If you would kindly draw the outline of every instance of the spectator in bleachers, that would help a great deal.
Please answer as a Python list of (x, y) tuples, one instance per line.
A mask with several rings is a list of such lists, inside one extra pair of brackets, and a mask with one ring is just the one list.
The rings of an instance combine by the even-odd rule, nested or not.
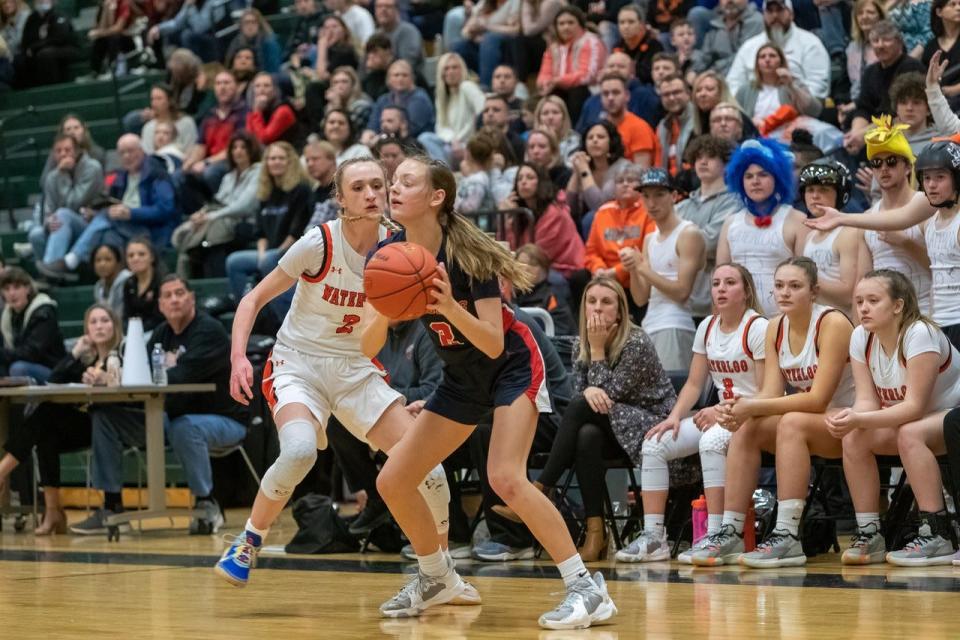
[(656, 132), (660, 142), (661, 158), (655, 165), (665, 167), (672, 176), (676, 176), (682, 168), (684, 151), (693, 133), (694, 123), (696, 119), (696, 108), (692, 102), (689, 88), (684, 79), (677, 73), (663, 79), (658, 86), (661, 99), (666, 115), (658, 124)]
[(413, 71), (420, 75), (423, 70), (423, 40), (419, 30), (410, 23), (401, 19), (398, 7), (398, 0), (374, 0), (374, 12), (378, 31), (383, 33), (390, 39), (394, 56), (399, 60), (405, 60), (410, 64)]
[(544, 129), (535, 129), (528, 134), (526, 146), (525, 160), (542, 169), (549, 177), (558, 192), (566, 188), (573, 171), (564, 163), (560, 153), (559, 144), (551, 131)]
[(605, 120), (601, 120), (591, 126), (585, 131), (580, 149), (571, 156), (572, 175), (565, 189), (573, 220), (586, 223), (581, 227), (587, 235), (592, 218), (588, 216), (604, 203), (613, 199), (615, 192), (615, 178), (624, 166), (632, 163), (623, 156), (623, 144), (619, 133), (613, 124)]
[(431, 157), (443, 161), (451, 167), (457, 167), (463, 155), (465, 143), (474, 133), (476, 120), (482, 113), (485, 97), (479, 86), (468, 78), (468, 70), (463, 58), (455, 53), (446, 53), (440, 57), (437, 67), (437, 82), (435, 91), (436, 123), (436, 131), (425, 131), (418, 136), (418, 140), (423, 146)]
[(218, 23), (226, 19), (229, 8), (228, 4), (217, 2), (217, 0), (195, 0), (184, 2), (176, 15), (172, 18), (150, 28), (147, 35), (148, 45), (162, 38), (167, 43), (188, 49), (205, 62), (211, 62), (221, 59), (220, 46), (214, 33)]
[(713, 11), (709, 24), (709, 30), (703, 38), (702, 42), (693, 55), (693, 69), (698, 72), (712, 70), (720, 74), (727, 74), (737, 52), (749, 38), (764, 32), (764, 20), (755, 3), (748, 0), (720, 0)]
[(342, 17), (352, 35), (361, 46), (365, 46), (376, 30), (376, 24), (372, 15), (364, 5), (369, 4), (365, 2), (361, 3), (354, 0), (323, 0), (325, 6), (328, 10), (336, 13)]
[[(927, 67), (935, 51), (941, 51), (941, 60), (948, 60), (947, 68), (953, 68), (960, 63), (960, 46), (956, 45), (960, 37), (960, 13), (957, 6), (947, 0), (934, 0), (931, 4), (931, 26), (934, 37), (927, 42), (920, 60)], [(951, 99), (951, 106), (960, 106), (960, 101), (957, 97), (960, 93), (960, 82), (953, 81), (943, 87), (943, 93)]]
[(404, 145), (399, 137), (388, 134), (381, 134), (377, 139), (372, 149), (374, 157), (382, 163), (386, 171), (386, 175), (388, 182), (392, 181), (395, 170), (403, 160), (407, 158), (411, 150)]
[(132, 275), (126, 268), (124, 258), (120, 248), (112, 244), (105, 243), (97, 247), (92, 254), (91, 263), (92, 270), (98, 279), (94, 286), (94, 302), (109, 307), (116, 315), (118, 319), (123, 317), (125, 281)]
[(548, 130), (552, 132), (559, 142), (560, 156), (569, 165), (571, 156), (580, 148), (581, 142), (580, 134), (573, 130), (569, 114), (563, 100), (556, 96), (549, 95), (543, 97), (537, 104), (534, 114), (534, 128)]
[(681, 75), (681, 69), (679, 60), (674, 54), (665, 52), (659, 52), (653, 56), (653, 62), (651, 68), (651, 84), (655, 91), (659, 94), (659, 85), (665, 78), (671, 75)]
[(854, 110), (849, 114), (850, 129), (844, 136), (844, 148), (851, 154), (857, 154), (865, 147), (864, 136), (871, 123), (871, 119), (882, 114), (893, 114), (894, 109), (890, 99), (889, 88), (898, 75), (915, 71), (925, 72), (923, 65), (916, 59), (908, 55), (904, 45), (904, 36), (898, 27), (889, 19), (876, 23), (870, 33), (870, 42), (878, 61), (866, 67), (862, 76), (860, 97), (856, 100)]
[(736, 103), (720, 102), (710, 113), (710, 134), (728, 141), (735, 145), (739, 145), (745, 138), (745, 116)]
[(387, 78), (388, 70), (394, 59), (392, 45), (388, 37), (381, 33), (377, 33), (369, 38), (364, 49), (364, 63), (361, 70), (361, 86), (364, 93), (375, 100), (388, 93)]
[(197, 129), (195, 121), (190, 115), (180, 112), (178, 105), (175, 101), (171, 87), (165, 84), (157, 84), (152, 87), (150, 93), (150, 107), (153, 117), (144, 124), (140, 134), (144, 150), (151, 155), (156, 149), (153, 141), (156, 124), (161, 121), (172, 123), (176, 129), (176, 143), (181, 149), (184, 154), (189, 153), (197, 140)]
[(264, 145), (279, 141), (284, 141), (296, 146), (300, 143), (300, 132), (295, 111), (291, 105), (283, 99), (272, 75), (266, 72), (260, 72), (254, 78), (253, 83), (254, 101), (252, 109), (246, 114), (246, 128)]
[(12, 58), (18, 52), (26, 23), (31, 11), (30, 6), (23, 0), (1, 0), (0, 5), (0, 36), (5, 42)]
[[(602, 75), (614, 74), (626, 78), (629, 95), (627, 110), (643, 119), (652, 127), (656, 127), (662, 116), (663, 110), (659, 96), (652, 86), (640, 83), (635, 76), (635, 66), (629, 56), (622, 52), (614, 52), (607, 57)], [(601, 94), (594, 94), (587, 99), (583, 106), (576, 126), (578, 131), (583, 134), (586, 128), (601, 120), (603, 112), (602, 98)]]
[(316, 46), (315, 52), (314, 79), (324, 83), (328, 83), (335, 69), (342, 67), (355, 69), (360, 65), (356, 49), (348, 29), (342, 18), (336, 15), (330, 15), (325, 18)]
[(124, 284), (123, 293), (123, 309), (122, 318), (125, 328), (131, 317), (140, 317), (145, 331), (150, 331), (162, 321), (158, 305), (159, 286), (166, 272), (160, 260), (155, 247), (146, 236), (133, 238), (125, 247), (126, 263), (131, 275)]
[(118, 57), (134, 51), (135, 45), (133, 38), (127, 32), (133, 21), (133, 9), (129, 0), (103, 0), (98, 9), (95, 26), (87, 34), (87, 38), (92, 42), (91, 75), (85, 79), (108, 79), (111, 74), (110, 70)]
[(0, 275), (0, 292), (3, 298), (4, 307), (0, 316), (0, 371), (3, 375), (31, 377), (40, 384), (46, 383), (52, 368), (65, 353), (56, 310), (56, 304), (47, 294), (37, 291), (36, 284), (28, 274), (18, 267), (7, 267)]
[(513, 302), (521, 307), (533, 307), (542, 309), (548, 312), (553, 320), (555, 335), (576, 335), (576, 324), (567, 300), (560, 300), (554, 291), (555, 285), (549, 280), (553, 266), (549, 257), (544, 249), (536, 244), (529, 243), (523, 245), (516, 249), (516, 257), (519, 262), (526, 265), (533, 281), (533, 288), (527, 292), (515, 291)]
[[(71, 135), (78, 144), (84, 155), (96, 161), (103, 167), (106, 162), (106, 151), (94, 141), (84, 121), (76, 115), (68, 113), (61, 119), (57, 134)], [(48, 173), (57, 168), (59, 164), (52, 148), (41, 174), (41, 182), (45, 179)]]
[(860, 94), (862, 74), (867, 66), (878, 61), (869, 41), (869, 34), (873, 27), (880, 21), (886, 19), (886, 11), (883, 4), (880, 0), (857, 0), (854, 5), (852, 13), (851, 38), (846, 50), (847, 74), (851, 84), (850, 93), (851, 102), (841, 108), (845, 111), (854, 109), (854, 103)]
[(582, 11), (573, 5), (567, 5), (555, 16), (554, 25), (558, 40), (546, 48), (537, 79), (537, 87), (542, 96), (552, 93), (561, 97), (566, 104), (573, 120), (578, 119), (583, 102), (590, 96), (590, 87), (597, 82), (607, 54), (605, 45), (597, 35), (587, 29), (586, 19)]
[(307, 173), (315, 185), (311, 199), (311, 212), (310, 219), (306, 227), (307, 229), (335, 219), (339, 211), (339, 205), (334, 197), (334, 179), (336, 171), (336, 150), (328, 141), (310, 141), (304, 148), (303, 157)]
[(321, 125), (322, 138), (333, 146), (336, 152), (336, 161), (337, 165), (348, 159), (363, 157), (372, 157), (369, 147), (356, 141), (356, 134), (348, 113), (340, 109), (332, 109), (326, 115)]
[(206, 278), (225, 276), (225, 261), (230, 244), (235, 241), (237, 225), (252, 220), (259, 205), (256, 194), (261, 171), (261, 145), (248, 131), (237, 131), (231, 136), (227, 161), (229, 171), (224, 177), (215, 196), (198, 209), (186, 208), (189, 218), (175, 230), (171, 239), (172, 244), (178, 251), (177, 273)]
[(152, 144), (154, 151), (153, 156), (162, 160), (168, 174), (172, 176), (176, 172), (181, 170), (185, 156), (184, 152), (177, 142), (178, 129), (173, 122), (161, 121), (155, 124)]
[(616, 126), (624, 147), (624, 157), (645, 168), (657, 165), (661, 155), (659, 140), (653, 129), (647, 122), (626, 109), (629, 97), (627, 81), (623, 76), (608, 74), (602, 77), (600, 83), (601, 101), (606, 119)]
[(18, 53), (15, 59), (16, 81), (21, 87), (30, 87), (65, 82), (68, 77), (68, 65), (78, 54), (75, 35), (70, 19), (57, 11), (54, 0), (38, 0), (35, 5), (24, 26)]
[(931, 2), (924, 0), (917, 1), (903, 0), (889, 0), (885, 5), (888, 20), (894, 23), (903, 35), (904, 48), (908, 55), (919, 60), (922, 55), (925, 45), (934, 37), (931, 20)]
[(731, 94), (724, 78), (717, 72), (710, 70), (702, 73), (697, 76), (692, 84), (692, 98), (696, 110), (695, 115), (693, 132), (695, 137), (709, 132), (710, 124), (710, 113), (720, 102), (736, 102)]
[[(40, 485), (43, 489), (44, 510), (42, 523), (33, 531), (36, 536), (66, 533), (67, 522), (60, 498), (60, 454), (87, 448), (91, 443), (91, 427), (89, 414), (84, 406), (42, 402), (25, 418), (23, 424), (13, 421), (9, 438), (4, 445), (6, 453), (0, 463), (0, 486), (21, 461), (30, 461), (31, 451), (36, 445)], [(116, 384), (120, 382), (107, 380), (106, 361), (111, 352), (119, 348), (122, 338), (122, 331), (119, 319), (108, 305), (93, 304), (84, 314), (84, 333), (75, 343), (70, 353), (63, 356), (52, 369), (49, 381), (57, 384), (80, 383), (97, 385)]]
[(230, 59), (238, 48), (252, 48), (256, 54), (256, 59), (259, 69), (271, 73), (279, 72), (281, 60), (281, 48), (273, 29), (261, 13), (256, 8), (247, 8), (241, 15), (239, 21), (239, 31), (230, 43), (226, 52), (225, 59)]
[(381, 113), (380, 126), (381, 132), (379, 136), (388, 135), (397, 137), (406, 148), (413, 150), (419, 153), (423, 153), (423, 147), (416, 139), (410, 135), (409, 128), (409, 124), (407, 112), (402, 107), (386, 106)]
[(895, 112), (895, 122), (909, 127), (904, 133), (915, 156), (919, 155), (931, 142), (934, 136), (948, 136), (958, 132), (954, 129), (940, 130), (934, 126), (925, 88), (925, 80), (922, 74), (915, 72), (910, 72), (897, 77), (889, 88), (891, 103)]
[[(170, 394), (165, 401), (164, 431), (177, 459), (183, 468), (197, 509), (205, 510), (206, 514), (190, 523), (191, 534), (214, 534), (224, 522), (221, 509), (212, 497), (213, 482), (209, 456), (209, 449), (234, 446), (244, 440), (248, 411), (229, 397), (230, 339), (221, 323), (196, 307), (195, 295), (188, 282), (175, 275), (168, 275), (160, 286), (160, 308), (164, 321), (154, 329), (151, 342), (160, 344), (166, 355), (167, 377), (170, 384), (197, 383), (215, 383), (216, 391), (196, 394)], [(125, 444), (143, 446), (145, 442), (144, 413), (140, 411), (119, 405), (105, 405), (91, 409), (94, 486), (105, 492), (104, 507), (84, 521), (70, 528), (74, 533), (89, 534), (105, 532), (104, 519), (111, 512), (122, 511), (123, 450)]]
[(298, 60), (306, 59), (307, 51), (317, 43), (326, 16), (330, 15), (330, 11), (325, 7), (318, 6), (317, 0), (295, 0), (293, 5), (297, 18), (288, 40), (282, 57), (286, 61), (291, 62), (291, 66), (299, 66), (299, 64), (294, 64), (292, 59), (295, 55)]
[(323, 89), (323, 85), (319, 83), (307, 87), (307, 104), (306, 108), (310, 114), (311, 121), (315, 121), (319, 124), (326, 112), (333, 109), (341, 109), (349, 113), (352, 126), (355, 131), (362, 131), (368, 122), (373, 105), (372, 99), (364, 93), (359, 78), (355, 69), (347, 66), (340, 66), (334, 70), (329, 83), (322, 96), (315, 96), (316, 104), (322, 104), (323, 111), (317, 116), (311, 110), (311, 88)]
[(792, 106), (800, 115), (818, 116), (823, 106), (820, 100), (812, 96), (801, 80), (792, 75), (782, 50), (772, 42), (763, 45), (757, 50), (754, 67), (754, 78), (748, 83), (741, 85), (735, 96), (736, 100), (758, 129), (762, 128), (765, 119), (777, 113), (781, 106)]
[[(363, 144), (370, 145), (376, 134), (381, 133), (380, 124), (380, 113), (388, 106), (402, 107), (406, 112), (411, 136), (416, 137), (426, 131), (434, 131), (436, 118), (433, 102), (425, 91), (414, 84), (413, 69), (408, 61), (399, 58), (391, 64), (388, 72), (387, 81), (389, 92), (380, 96), (375, 103), (361, 140)], [(393, 2), (396, 0), (382, 0), (386, 2)]]
[(494, 174), (494, 155), (496, 147), (492, 138), (483, 131), (472, 137), (467, 143), (460, 169), (462, 177), (458, 185), (455, 207), (460, 213), (471, 214), (479, 212), (493, 212), (497, 204), (493, 189), (494, 183), (499, 176)]
[(502, 138), (505, 148), (501, 152), (508, 165), (514, 165), (523, 159), (524, 149), (524, 141), (511, 126), (510, 113), (510, 106), (505, 97), (498, 94), (488, 94), (483, 103), (483, 112), (480, 117), (483, 124), (482, 130), (488, 130), (493, 131)]
[(681, 74), (690, 85), (697, 73), (693, 70), (693, 55), (695, 51), (696, 36), (692, 24), (684, 18), (677, 18), (670, 25), (670, 43), (680, 64)]
[(88, 261), (93, 248), (99, 243), (108, 241), (122, 245), (134, 237), (147, 234), (158, 248), (169, 246), (170, 236), (181, 215), (171, 179), (164, 168), (161, 160), (148, 156), (144, 153), (139, 137), (132, 134), (125, 134), (116, 142), (121, 166), (109, 190), (109, 195), (120, 202), (97, 212), (63, 259), (45, 266), (45, 270), (55, 277), (66, 270), (73, 271), (83, 262)]
[(520, 33), (521, 9), (521, 0), (479, 0), (474, 6), (462, 30), (463, 39), (448, 48), (459, 54), (470, 68), (478, 73), (480, 85), (485, 88), (491, 87), (493, 71), (513, 51), (514, 43)]
[(807, 88), (814, 97), (823, 101), (829, 93), (831, 64), (828, 52), (818, 36), (795, 25), (792, 0), (764, 0), (763, 7), (765, 30), (745, 41), (737, 52), (727, 74), (727, 79), (731, 92), (736, 95), (742, 86), (749, 84), (753, 78), (757, 53), (761, 46), (769, 42), (777, 43), (785, 54), (791, 74)]
[(619, 41), (613, 48), (613, 52), (622, 52), (629, 56), (633, 62), (634, 70), (634, 75), (641, 83), (648, 84), (652, 82), (651, 69), (654, 55), (663, 50), (663, 45), (648, 25), (639, 5), (631, 4), (621, 8), (617, 15)]
[(546, 40), (556, 15), (565, 4), (564, 0), (521, 0), (520, 19), (520, 35), (513, 40), (513, 50), (512, 57), (513, 63), (516, 67), (518, 76), (526, 78), (539, 70), (538, 63), (542, 59), (546, 46)]
[(508, 230), (508, 238), (513, 249), (525, 244), (532, 243), (544, 251), (553, 268), (566, 279), (575, 271), (585, 268), (585, 258), (584, 244), (569, 210), (564, 192), (553, 184), (543, 169), (529, 162), (524, 162), (518, 167), (513, 188), (508, 197), (499, 203), (499, 209), (504, 210), (527, 208), (532, 214), (530, 221), (523, 215), (513, 215), (514, 221)]
[(226, 263), (227, 276), (230, 281), (231, 292), (238, 301), (243, 296), (251, 276), (260, 279), (276, 267), (281, 256), (302, 234), (310, 217), (311, 184), (293, 147), (287, 142), (276, 142), (267, 147), (264, 156), (264, 167), (261, 171), (256, 195), (259, 201), (259, 208), (256, 215), (256, 249), (237, 251), (230, 254)]
[(514, 68), (508, 65), (500, 65), (493, 71), (491, 92), (504, 98), (507, 103), (511, 127), (519, 133), (525, 130), (526, 126), (521, 117), (523, 109), (523, 99), (527, 94), (526, 86), (518, 81), (518, 76)]
[(252, 48), (246, 47), (241, 47), (234, 51), (233, 56), (227, 59), (227, 68), (233, 75), (237, 83), (237, 94), (243, 97), (249, 109), (252, 105), (252, 86), (251, 82), (259, 71), (256, 60), (256, 53)]
[[(199, 57), (187, 49), (180, 48), (173, 51), (168, 58), (166, 65), (168, 76), (168, 83), (171, 89), (172, 103), (176, 105), (179, 112), (192, 116), (197, 116), (200, 108), (207, 98), (206, 79), (201, 68), (203, 63)], [(124, 130), (129, 133), (140, 133), (144, 124), (154, 117), (152, 109), (149, 107), (129, 112), (123, 119)]]
[(37, 261), (51, 263), (63, 258), (87, 224), (87, 217), (83, 212), (100, 194), (103, 187), (104, 175), (100, 164), (82, 152), (74, 138), (66, 134), (58, 134), (53, 145), (53, 154), (56, 161), (56, 168), (48, 173), (43, 180), (42, 223), (31, 229), (28, 236), (33, 249), (33, 254)]

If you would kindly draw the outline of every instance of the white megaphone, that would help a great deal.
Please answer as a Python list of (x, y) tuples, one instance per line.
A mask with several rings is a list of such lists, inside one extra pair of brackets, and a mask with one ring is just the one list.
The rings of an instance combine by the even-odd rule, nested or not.
[(121, 382), (121, 386), (139, 386), (153, 384), (146, 349), (142, 319), (138, 317), (129, 318), (125, 346)]

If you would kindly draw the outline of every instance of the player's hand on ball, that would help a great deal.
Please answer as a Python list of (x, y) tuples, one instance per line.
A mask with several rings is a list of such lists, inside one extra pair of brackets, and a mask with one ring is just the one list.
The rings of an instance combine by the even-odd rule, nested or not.
[(434, 302), (427, 305), (427, 310), (445, 316), (449, 316), (449, 312), (457, 305), (456, 301), (452, 298), (452, 290), (449, 277), (444, 264), (440, 263), (437, 267), (436, 272), (438, 276), (433, 279), (432, 283), (434, 287), (430, 292)]
[(232, 364), (230, 382), (230, 395), (234, 400), (243, 405), (247, 406), (254, 396), (252, 391), (253, 379), (253, 370), (250, 362), (245, 356), (234, 360)]

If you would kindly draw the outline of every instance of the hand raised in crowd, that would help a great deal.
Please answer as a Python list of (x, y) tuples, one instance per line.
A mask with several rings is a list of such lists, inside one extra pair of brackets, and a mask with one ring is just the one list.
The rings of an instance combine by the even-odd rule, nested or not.
[(872, 189), (874, 175), (874, 171), (872, 167), (862, 166), (858, 168), (856, 174), (857, 188), (865, 193), (869, 193)]
[(943, 74), (950, 62), (943, 57), (943, 52), (938, 48), (934, 53), (929, 63), (926, 75), (926, 87), (929, 88), (940, 86)]

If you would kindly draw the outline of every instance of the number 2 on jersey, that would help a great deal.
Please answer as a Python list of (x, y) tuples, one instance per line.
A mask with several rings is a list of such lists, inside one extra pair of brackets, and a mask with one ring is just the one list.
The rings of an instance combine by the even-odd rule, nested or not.
[(353, 332), (354, 326), (360, 322), (361, 318), (359, 315), (351, 314), (345, 314), (342, 321), (342, 326), (336, 328), (336, 334), (349, 334)]
[(431, 330), (432, 330), (438, 335), (441, 346), (446, 347), (464, 344), (455, 338), (452, 328), (448, 322), (434, 322), (429, 325)]
[(721, 395), (723, 400), (729, 400), (734, 398), (734, 393), (733, 389), (734, 383), (731, 378), (723, 378), (722, 381), (723, 389)]

